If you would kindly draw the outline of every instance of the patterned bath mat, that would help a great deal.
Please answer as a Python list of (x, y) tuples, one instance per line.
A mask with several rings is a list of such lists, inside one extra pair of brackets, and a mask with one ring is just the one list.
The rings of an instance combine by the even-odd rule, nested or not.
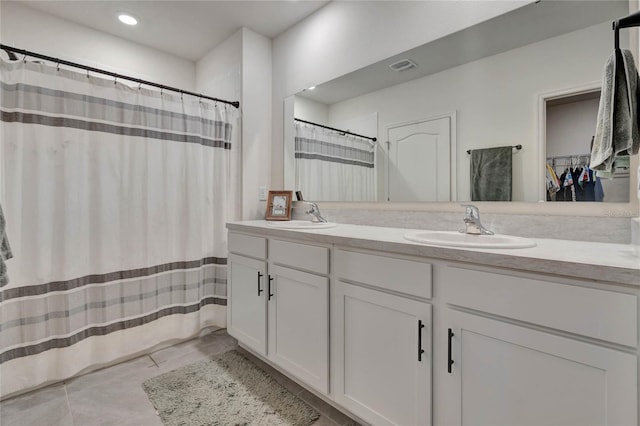
[(233, 350), (217, 356), (180, 368), (145, 381), (142, 385), (165, 426), (238, 425), (263, 425), (304, 426), (311, 425), (320, 417), (319, 413), (288, 391), (274, 379), (237, 351)]

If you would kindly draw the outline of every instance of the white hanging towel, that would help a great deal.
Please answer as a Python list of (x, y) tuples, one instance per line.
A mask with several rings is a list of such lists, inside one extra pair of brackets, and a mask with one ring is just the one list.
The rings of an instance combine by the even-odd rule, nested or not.
[(638, 116), (639, 78), (632, 54), (629, 50), (618, 50), (610, 56), (605, 65), (602, 86), (595, 136), (591, 152), (591, 160), (590, 167), (595, 170), (604, 171), (611, 171), (613, 162), (617, 156), (632, 155), (638, 152), (640, 145), (638, 134)]

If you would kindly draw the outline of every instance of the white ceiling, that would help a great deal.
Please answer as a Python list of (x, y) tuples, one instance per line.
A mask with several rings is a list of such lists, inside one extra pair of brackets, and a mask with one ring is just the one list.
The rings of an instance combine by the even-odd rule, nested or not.
[[(155, 48), (192, 61), (197, 61), (243, 26), (272, 39), (328, 3), (328, 0), (308, 0), (300, 1), (292, 0), (274, 1), (270, 0), (254, 1), (237, 0), (221, 1), (212, 0), (202, 1), (173, 0), (153, 1), (149, 0), (125, 1), (68, 0), (64, 1), (52, 0), (40, 1), (20, 0), (19, 3), (55, 16), (144, 45)], [(117, 15), (122, 12), (128, 12), (137, 18), (139, 23), (134, 27), (123, 25), (117, 19)]]

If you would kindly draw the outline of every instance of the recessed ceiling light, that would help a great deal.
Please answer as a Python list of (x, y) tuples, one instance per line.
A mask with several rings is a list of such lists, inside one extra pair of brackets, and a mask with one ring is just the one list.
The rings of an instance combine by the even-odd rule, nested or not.
[(316, 87), (317, 86), (311, 86), (306, 90), (314, 90)]
[(126, 14), (120, 14), (118, 17), (119, 20), (123, 23), (127, 25), (131, 25), (132, 26), (137, 24), (137, 19), (130, 15)]

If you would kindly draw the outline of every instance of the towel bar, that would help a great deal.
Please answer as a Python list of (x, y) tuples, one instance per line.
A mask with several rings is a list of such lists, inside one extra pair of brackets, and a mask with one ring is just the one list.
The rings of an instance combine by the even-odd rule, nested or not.
[[(517, 145), (511, 147), (517, 149), (515, 150), (520, 150), (522, 149), (522, 145), (519, 144)], [(467, 154), (471, 154), (472, 149), (466, 150)]]

